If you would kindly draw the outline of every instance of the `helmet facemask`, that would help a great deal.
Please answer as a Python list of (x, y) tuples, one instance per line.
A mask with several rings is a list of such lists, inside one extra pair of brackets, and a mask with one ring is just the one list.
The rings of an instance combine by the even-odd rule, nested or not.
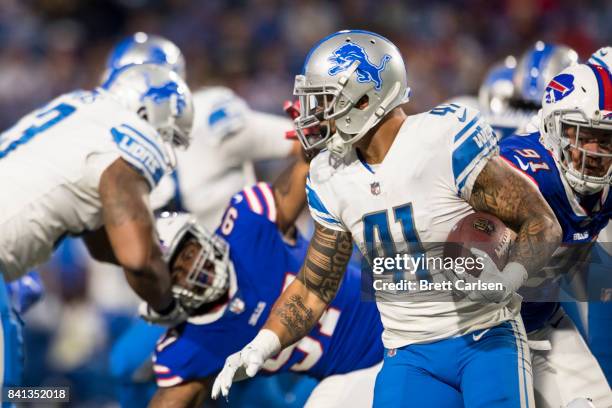
[[(581, 194), (593, 194), (602, 190), (606, 185), (610, 185), (612, 181), (612, 120), (599, 118), (591, 119), (580, 109), (572, 110), (557, 110), (544, 119), (544, 128), (547, 134), (552, 140), (556, 158), (570, 186), (577, 192)], [(601, 112), (597, 112), (597, 116), (601, 116)]]
[(207, 304), (215, 302), (228, 292), (229, 284), (229, 277), (232, 266), (229, 256), (229, 245), (221, 238), (215, 234), (211, 234), (194, 224), (188, 224), (183, 232), (175, 253), (169, 263), (171, 269), (173, 284), (172, 290), (183, 306), (194, 311)]

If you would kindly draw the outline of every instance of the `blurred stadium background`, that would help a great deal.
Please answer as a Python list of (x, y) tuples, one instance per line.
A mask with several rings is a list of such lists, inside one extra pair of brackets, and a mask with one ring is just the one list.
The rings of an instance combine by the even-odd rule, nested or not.
[[(355, 0), (333, 1), (311, 0), (292, 1), (284, 0), (0, 0), (0, 128), (7, 128), (24, 114), (59, 94), (73, 89), (95, 87), (102, 73), (107, 52), (123, 36), (139, 31), (160, 34), (172, 40), (183, 50), (187, 61), (188, 81), (193, 90), (206, 85), (221, 84), (231, 87), (254, 108), (280, 114), (283, 100), (291, 98), (293, 79), (310, 47), (323, 36), (343, 28), (369, 29), (385, 35), (398, 45), (406, 60), (412, 96), (408, 109), (415, 112), (427, 109), (455, 95), (476, 93), (488, 66), (509, 54), (518, 55), (537, 40), (570, 45), (584, 58), (612, 39), (612, 1), (540, 0)], [(116, 389), (107, 371), (110, 346), (129, 322), (137, 302), (117, 270), (91, 262), (77, 240), (68, 240), (59, 249), (51, 262), (40, 268), (47, 290), (46, 299), (26, 314), (27, 384), (72, 385), (74, 401), (83, 406), (113, 405)]]

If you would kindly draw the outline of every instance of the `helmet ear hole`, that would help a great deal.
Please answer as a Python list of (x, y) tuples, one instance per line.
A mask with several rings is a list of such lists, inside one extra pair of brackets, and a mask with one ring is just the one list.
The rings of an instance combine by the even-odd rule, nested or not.
[(368, 107), (369, 103), (369, 96), (366, 94), (361, 97), (356, 104), (355, 107), (360, 110), (363, 110)]
[(139, 117), (147, 121), (148, 121), (148, 117), (147, 110), (145, 106), (141, 106), (138, 110), (137, 113)]

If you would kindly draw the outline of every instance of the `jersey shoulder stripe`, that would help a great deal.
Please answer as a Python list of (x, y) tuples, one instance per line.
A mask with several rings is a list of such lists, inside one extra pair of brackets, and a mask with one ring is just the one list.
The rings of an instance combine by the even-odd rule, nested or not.
[(310, 182), (310, 175), (307, 179), (306, 189), (307, 201), (312, 215), (314, 219), (318, 221), (322, 221), (322, 225), (330, 224), (340, 226), (341, 222), (333, 216), (323, 203), (316, 191), (311, 187)]
[(111, 132), (113, 139), (117, 146), (122, 158), (143, 175), (152, 188), (158, 185), (161, 178), (167, 171), (167, 162), (164, 154), (158, 144), (154, 142), (148, 137), (130, 125), (123, 124), (119, 126), (111, 128)]
[(449, 135), (452, 139), (447, 139), (451, 150), (451, 162), (453, 177), (458, 196), (469, 196), (469, 190), (476, 176), (486, 163), (487, 159), (497, 152), (498, 139), (488, 123), (483, 119), (481, 114), (478, 110), (453, 103), (438, 106), (428, 113), (438, 116), (444, 121), (441, 131)]

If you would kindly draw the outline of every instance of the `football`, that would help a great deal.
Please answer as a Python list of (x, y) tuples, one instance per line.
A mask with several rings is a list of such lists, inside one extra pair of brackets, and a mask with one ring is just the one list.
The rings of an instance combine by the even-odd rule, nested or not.
[[(501, 271), (507, 262), (510, 246), (514, 239), (516, 234), (501, 221), (496, 217), (490, 214), (482, 212), (477, 212), (469, 215), (460, 220), (451, 230), (447, 238), (444, 249), (444, 257), (449, 257), (454, 259), (463, 258), (476, 258), (469, 249), (477, 248), (487, 253), (496, 264)], [(482, 269), (477, 262), (475, 267), (466, 271), (477, 277), (482, 273)]]

